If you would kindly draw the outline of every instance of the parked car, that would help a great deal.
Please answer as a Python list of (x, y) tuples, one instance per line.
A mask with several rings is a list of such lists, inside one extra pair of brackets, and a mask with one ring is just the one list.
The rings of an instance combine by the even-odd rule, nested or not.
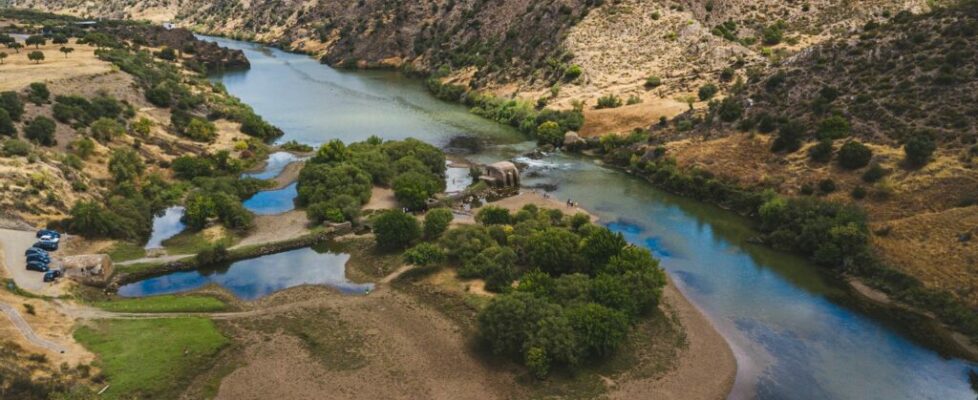
[(58, 242), (38, 241), (33, 246), (41, 249), (47, 251), (54, 251), (58, 250)]
[(40, 254), (48, 257), (48, 253), (44, 250), (36, 247), (31, 247), (25, 251), (25, 256), (28, 256), (32, 254)]
[(36, 261), (42, 262), (46, 264), (50, 263), (51, 260), (49, 256), (45, 254), (44, 254), (33, 253), (26, 256), (26, 260), (27, 262)]
[(40, 241), (44, 242), (48, 242), (57, 243), (60, 241), (60, 236), (44, 235), (39, 238)]
[(41, 238), (44, 236), (49, 236), (53, 237), (60, 238), (61, 234), (59, 232), (52, 230), (47, 229), (43, 229), (36, 232), (36, 238)]
[(54, 271), (49, 271), (44, 273), (43, 278), (43, 282), (52, 282), (56, 280), (56, 279), (61, 276), (56, 272), (58, 271), (52, 270)]
[(28, 270), (42, 272), (48, 272), (49, 268), (47, 264), (46, 263), (36, 262), (28, 262), (26, 266), (27, 271)]

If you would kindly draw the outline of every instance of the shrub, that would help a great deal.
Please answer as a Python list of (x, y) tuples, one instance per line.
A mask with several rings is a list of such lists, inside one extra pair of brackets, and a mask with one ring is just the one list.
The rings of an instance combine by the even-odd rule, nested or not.
[(141, 176), (145, 169), (145, 166), (140, 156), (134, 150), (122, 148), (113, 150), (107, 167), (117, 183), (133, 180)]
[(20, 100), (16, 92), (11, 91), (8, 91), (0, 93), (0, 107), (7, 111), (10, 117), (14, 121), (20, 121), (24, 113), (24, 105)]
[(27, 97), (29, 101), (37, 105), (41, 105), (47, 103), (50, 97), (50, 92), (45, 84), (40, 82), (35, 82), (30, 84)]
[(501, 207), (491, 206), (486, 206), (479, 210), (475, 217), (476, 221), (484, 225), (493, 225), (498, 224), (503, 225), (511, 223), (511, 216), (509, 210)]
[(838, 160), (839, 164), (844, 168), (852, 170), (862, 168), (869, 164), (872, 157), (872, 151), (866, 146), (856, 141), (848, 141), (839, 149)]
[(412, 210), (420, 210), (425, 208), (427, 200), (439, 191), (441, 183), (431, 175), (420, 172), (410, 171), (399, 175), (395, 178), (392, 184), (395, 196), (400, 204)]
[(436, 239), (443, 234), (454, 218), (454, 216), (450, 210), (446, 208), (437, 208), (429, 211), (426, 213), (424, 221), (424, 238), (431, 240)]
[(572, 81), (576, 79), (582, 75), (583, 71), (580, 65), (571, 65), (564, 70), (564, 79), (567, 81)]
[(657, 76), (651, 76), (646, 78), (644, 86), (649, 89), (654, 88), (661, 86), (662, 82), (661, 78)]
[(614, 94), (610, 94), (598, 98), (596, 109), (615, 108), (622, 106), (622, 101), (620, 97)]
[(936, 148), (934, 141), (929, 136), (923, 135), (916, 135), (908, 139), (904, 145), (904, 149), (906, 160), (908, 164), (915, 167), (919, 167), (927, 164)]
[(7, 139), (3, 141), (2, 151), (3, 149), (3, 155), (8, 157), (15, 156), (26, 156), (30, 153), (31, 149), (31, 145), (27, 142), (17, 139)]
[(120, 124), (117, 120), (109, 118), (102, 117), (91, 124), (90, 129), (91, 135), (97, 140), (104, 142), (110, 141), (114, 138), (121, 136), (125, 133), (125, 127)]
[(559, 124), (553, 121), (545, 121), (536, 128), (536, 136), (538, 144), (549, 144), (554, 146), (558, 146), (562, 145), (564, 137), (564, 133)]
[(843, 138), (849, 135), (851, 129), (849, 121), (841, 116), (835, 115), (824, 119), (818, 124), (817, 134), (818, 138), (824, 140), (834, 140)]
[(348, 195), (360, 200), (361, 204), (367, 202), (371, 196), (372, 182), (370, 176), (359, 168), (348, 163), (342, 163), (333, 165), (308, 163), (300, 172), (298, 182), (298, 191), (297, 202), (302, 205), (324, 202), (340, 195)]
[(832, 156), (833, 148), (832, 141), (828, 139), (824, 139), (819, 141), (816, 145), (810, 148), (808, 153), (810, 158), (815, 161), (824, 163), (830, 161)]
[(55, 133), (56, 126), (54, 121), (43, 116), (38, 116), (24, 127), (24, 134), (26, 138), (39, 144), (46, 146), (54, 146), (57, 142), (54, 135)]
[(834, 192), (836, 190), (836, 186), (835, 182), (831, 179), (823, 179), (818, 183), (819, 189), (822, 193), (827, 194)]
[(216, 138), (217, 132), (216, 126), (211, 122), (205, 119), (198, 117), (192, 117), (184, 130), (182, 131), (185, 136), (195, 141), (204, 142), (211, 142)]
[(854, 199), (860, 200), (866, 197), (867, 193), (866, 189), (861, 186), (855, 186), (850, 193), (851, 197)]
[(445, 253), (440, 247), (434, 244), (425, 242), (426, 243), (421, 243), (407, 250), (404, 254), (404, 259), (406, 263), (412, 264), (418, 266), (426, 266), (438, 264), (445, 259)]
[(801, 139), (804, 133), (804, 128), (798, 121), (789, 121), (781, 125), (778, 134), (772, 145), (772, 151), (775, 152), (785, 151), (790, 153), (798, 150), (802, 144)]
[(17, 130), (13, 123), (13, 121), (8, 112), (4, 109), (0, 107), (0, 135), (13, 136), (17, 137)]
[(862, 178), (863, 181), (869, 183), (874, 183), (886, 176), (887, 172), (880, 164), (874, 163), (863, 173)]
[(723, 122), (731, 122), (735, 121), (741, 117), (743, 113), (743, 105), (739, 100), (733, 97), (727, 97), (722, 100), (718, 110), (718, 114)]
[(698, 96), (701, 101), (706, 101), (714, 97), (718, 93), (719, 89), (715, 84), (710, 83), (704, 85), (699, 88), (698, 92)]
[(373, 222), (373, 229), (378, 248), (385, 250), (392, 250), (403, 249), (421, 237), (421, 229), (416, 218), (399, 210), (391, 210), (383, 213), (376, 217)]
[(529, 237), (527, 245), (527, 255), (529, 264), (545, 272), (555, 275), (576, 271), (580, 264), (580, 258), (578, 252), (578, 246), (579, 240), (577, 236), (567, 230), (556, 228), (549, 228), (535, 233)]
[(308, 219), (314, 224), (319, 224), (325, 221), (334, 222), (344, 222), (344, 217), (342, 211), (339, 209), (334, 207), (327, 202), (320, 202), (308, 206), (306, 210)]
[(461, 262), (472, 258), (487, 248), (497, 244), (495, 240), (490, 236), (485, 227), (477, 225), (468, 225), (449, 230), (442, 235), (440, 242), (443, 248), (445, 248), (448, 256), (455, 261)]

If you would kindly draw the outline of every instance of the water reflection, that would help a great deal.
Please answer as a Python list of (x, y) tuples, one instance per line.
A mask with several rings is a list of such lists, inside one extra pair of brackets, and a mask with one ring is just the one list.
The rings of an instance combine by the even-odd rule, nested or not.
[(153, 223), (153, 228), (151, 236), (149, 240), (144, 247), (146, 249), (154, 249), (162, 247), (162, 242), (178, 234), (184, 230), (186, 226), (180, 221), (184, 214), (184, 207), (180, 206), (168, 207), (161, 215), (154, 216)]
[(281, 189), (262, 191), (257, 193), (253, 196), (243, 202), (244, 207), (256, 214), (263, 215), (268, 215), (284, 213), (295, 209), (294, 199), (297, 197), (297, 182), (295, 182)]

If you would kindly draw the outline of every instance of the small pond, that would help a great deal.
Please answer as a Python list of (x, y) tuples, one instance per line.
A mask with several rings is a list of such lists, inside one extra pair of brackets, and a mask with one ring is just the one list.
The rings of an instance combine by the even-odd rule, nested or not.
[(373, 284), (358, 284), (346, 279), (345, 266), (351, 255), (331, 251), (327, 248), (318, 246), (313, 248), (304, 248), (231, 263), (206, 267), (193, 271), (176, 272), (131, 283), (118, 288), (118, 295), (125, 297), (141, 297), (190, 291), (214, 283), (230, 291), (239, 298), (251, 300), (266, 296), (280, 290), (305, 284), (327, 285), (347, 294), (364, 294), (373, 289)]
[(242, 174), (245, 177), (250, 177), (260, 179), (272, 179), (276, 177), (290, 164), (305, 159), (288, 152), (276, 152), (269, 155), (264, 169), (259, 172), (249, 172)]
[(281, 189), (264, 191), (259, 192), (250, 198), (244, 201), (243, 204), (247, 209), (258, 215), (270, 215), (283, 213), (295, 209), (294, 199), (297, 197), (297, 183), (294, 182), (289, 185)]
[(184, 214), (184, 207), (180, 206), (173, 206), (168, 208), (161, 214), (154, 217), (152, 234), (149, 240), (143, 248), (150, 249), (162, 248), (162, 242), (178, 234), (184, 230), (186, 226), (180, 221)]

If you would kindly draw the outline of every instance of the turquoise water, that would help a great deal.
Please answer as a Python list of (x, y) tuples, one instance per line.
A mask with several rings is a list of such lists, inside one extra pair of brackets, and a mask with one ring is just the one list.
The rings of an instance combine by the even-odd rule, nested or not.
[[(912, 340), (884, 317), (864, 312), (845, 289), (802, 259), (746, 242), (754, 233), (745, 219), (709, 205), (666, 194), (637, 179), (603, 167), (588, 159), (555, 154), (540, 160), (525, 160), (530, 166), (523, 184), (557, 186), (552, 194), (560, 200), (571, 199), (597, 214), (609, 228), (623, 233), (633, 243), (651, 248), (682, 292), (705, 313), (735, 350), (738, 361), (738, 377), (731, 398), (799, 399), (975, 399), (966, 379), (970, 363), (946, 358)], [(430, 96), (419, 83), (390, 72), (339, 72), (303, 55), (292, 54), (245, 42), (217, 39), (224, 46), (245, 50), (254, 68), (216, 78), (232, 93), (253, 106), (258, 113), (287, 132), (281, 141), (293, 139), (314, 145), (338, 138), (348, 142), (362, 140), (372, 133), (391, 140), (412, 136), (443, 146), (455, 136), (479, 137), (489, 144), (483, 152), (468, 157), (483, 162), (513, 157), (534, 146), (510, 129), (472, 116), (463, 107), (438, 101)]]

